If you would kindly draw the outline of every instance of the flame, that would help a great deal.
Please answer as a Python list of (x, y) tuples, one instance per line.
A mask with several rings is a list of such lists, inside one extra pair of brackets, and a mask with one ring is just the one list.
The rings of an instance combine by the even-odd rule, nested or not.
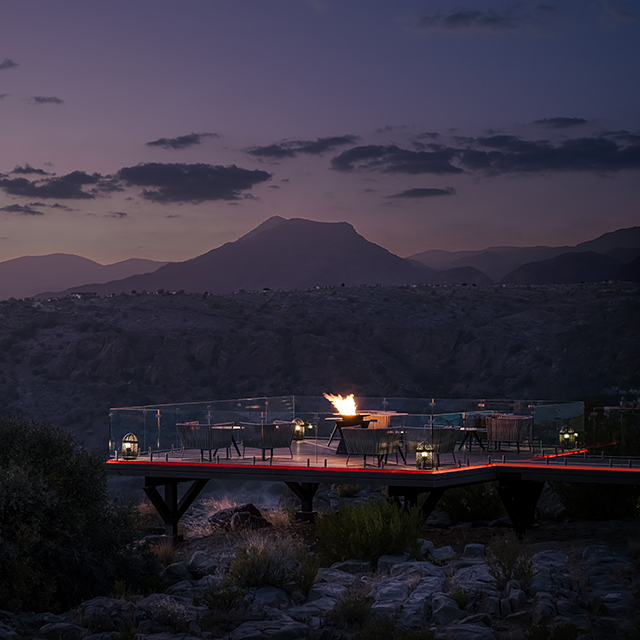
[(324, 397), (331, 401), (338, 412), (342, 415), (353, 416), (357, 414), (357, 409), (353, 393), (343, 398), (341, 395), (335, 395), (324, 393)]

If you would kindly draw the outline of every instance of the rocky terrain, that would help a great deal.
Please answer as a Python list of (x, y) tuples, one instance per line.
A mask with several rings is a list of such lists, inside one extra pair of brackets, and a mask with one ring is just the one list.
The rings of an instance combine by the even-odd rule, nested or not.
[(423, 285), (319, 288), (303, 291), (270, 291), (224, 295), (147, 293), (99, 297), (68, 296), (49, 300), (11, 300), (0, 302), (0, 413), (44, 420), (69, 429), (80, 444), (106, 452), (109, 407), (287, 394), (319, 395), (325, 392), (394, 397), (503, 397), (577, 401), (597, 397), (616, 405), (622, 395), (636, 398), (640, 384), (640, 287), (636, 284), (611, 283), (590, 285), (480, 287)]
[[(313, 554), (315, 541), (314, 525), (288, 523), (280, 517), (274, 527), (251, 505), (212, 512), (212, 502), (197, 502), (186, 520), (185, 540), (169, 555), (156, 592), (145, 595), (124, 594), (94, 598), (61, 615), (0, 612), (0, 637), (10, 640), (110, 640), (132, 638), (163, 640), (224, 637), (231, 640), (260, 639), (288, 640), (305, 638), (326, 640), (365, 637), (389, 638), (400, 629), (417, 640), (426, 629), (439, 639), (519, 640), (545, 638), (578, 638), (582, 640), (608, 640), (637, 637), (638, 560), (639, 520), (600, 522), (542, 522), (517, 548), (529, 564), (520, 581), (495, 575), (495, 564), (489, 551), (495, 535), (509, 537), (503, 523), (462, 522), (452, 527), (446, 512), (435, 512), (424, 529), (418, 555), (381, 556), (376, 565), (354, 559), (318, 569), (308, 594), (292, 583), (267, 585), (245, 591), (234, 605), (212, 612), (210, 593), (225, 593), (225, 578), (237, 548), (260, 540), (276, 549), (278, 541), (303, 545)], [(334, 509), (342, 501), (335, 488), (326, 487), (317, 502)], [(356, 615), (364, 607), (370, 635), (356, 635), (366, 623)], [(352, 499), (363, 501), (369, 499), (366, 489)]]

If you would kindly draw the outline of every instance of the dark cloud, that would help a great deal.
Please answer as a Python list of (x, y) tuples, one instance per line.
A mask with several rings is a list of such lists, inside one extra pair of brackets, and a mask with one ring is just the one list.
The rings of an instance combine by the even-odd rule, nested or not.
[(117, 211), (113, 211), (105, 215), (105, 217), (110, 217), (118, 219), (122, 219), (123, 218), (128, 217), (128, 214), (124, 212)]
[(450, 164), (456, 155), (456, 150), (446, 148), (436, 151), (414, 151), (402, 149), (395, 145), (367, 145), (353, 148), (342, 153), (331, 160), (331, 168), (340, 171), (351, 171), (356, 169), (377, 170), (389, 173), (419, 174), (426, 173), (438, 174), (461, 173), (463, 170)]
[(263, 157), (275, 159), (282, 159), (288, 157), (294, 157), (299, 154), (320, 155), (327, 151), (333, 150), (341, 146), (354, 144), (360, 140), (360, 137), (355, 135), (346, 135), (342, 136), (338, 136), (319, 138), (314, 141), (293, 140), (271, 145), (251, 148), (246, 152), (256, 157)]
[(425, 132), (418, 134), (413, 138), (416, 140), (421, 140), (428, 139), (435, 140), (439, 138), (440, 134), (436, 132)]
[(387, 133), (395, 131), (399, 131), (408, 129), (410, 127), (407, 125), (387, 125), (383, 127), (381, 127), (376, 129), (376, 133)]
[(50, 178), (42, 180), (31, 181), (25, 178), (0, 178), (0, 189), (10, 195), (34, 198), (55, 199), (94, 199), (94, 194), (83, 191), (83, 187), (87, 185), (99, 185), (103, 177), (96, 173), (90, 175), (82, 171), (75, 171), (63, 176)]
[(636, 133), (633, 133), (626, 130), (621, 130), (617, 131), (604, 131), (601, 135), (615, 138), (615, 139), (630, 143), (636, 143), (640, 142), (640, 132)]
[(65, 102), (58, 97), (54, 96), (34, 96), (30, 99), (30, 103), (38, 105), (47, 104), (62, 104)]
[(560, 129), (561, 128), (568, 128), (588, 123), (588, 120), (576, 117), (557, 117), (553, 118), (545, 118), (534, 121), (533, 124), (544, 126), (548, 128)]
[(242, 192), (270, 179), (273, 175), (265, 171), (244, 169), (233, 165), (224, 167), (205, 164), (177, 164), (143, 163), (136, 166), (121, 168), (116, 176), (128, 185), (143, 188), (142, 195), (145, 199), (160, 203), (190, 202), (195, 203), (218, 200), (235, 200), (240, 198)]
[(4, 93), (2, 94), (0, 94), (0, 100), (2, 100), (10, 96), (12, 94)]
[(66, 211), (76, 211), (78, 210), (58, 203), (51, 204), (47, 204), (42, 202), (34, 202), (32, 203), (28, 203), (28, 206), (32, 207), (47, 208)]
[(14, 214), (25, 215), (43, 215), (43, 212), (36, 210), (32, 206), (26, 205), (13, 204), (0, 208), (0, 211), (2, 211)]
[(456, 195), (456, 190), (450, 186), (443, 189), (435, 188), (415, 188), (385, 197), (392, 199), (414, 199), (438, 196), (445, 196)]
[(17, 166), (9, 173), (12, 174), (30, 174), (47, 175), (51, 174), (41, 169), (32, 168), (28, 163), (23, 166), (25, 167)]
[(152, 141), (146, 143), (146, 146), (159, 147), (172, 150), (182, 149), (201, 144), (202, 140), (209, 137), (219, 138), (220, 136), (215, 133), (196, 133), (192, 132), (192, 133), (174, 138), (162, 138)]
[(494, 31), (502, 31), (514, 29), (517, 25), (511, 11), (507, 10), (501, 13), (493, 10), (465, 9), (457, 9), (450, 13), (438, 13), (432, 16), (424, 16), (419, 21), (419, 26), (424, 29), (441, 29), (447, 31), (464, 31), (471, 30)]
[(19, 66), (16, 62), (9, 58), (5, 58), (1, 63), (0, 61), (0, 70), (15, 68)]
[(611, 0), (605, 0), (603, 3), (604, 8), (610, 16), (621, 22), (628, 22), (635, 21), (635, 16), (629, 8), (629, 3), (625, 2), (615, 2)]
[[(640, 169), (640, 144), (623, 146), (605, 137), (596, 137), (569, 139), (555, 146), (547, 141), (523, 141), (511, 136), (497, 136), (489, 139), (478, 139), (477, 143), (493, 149), (489, 151), (473, 149), (460, 150), (459, 156), (461, 162), (467, 169), (481, 171), (492, 174), (523, 173), (539, 173), (577, 171), (609, 172), (627, 169)], [(495, 138), (510, 138), (496, 141)]]

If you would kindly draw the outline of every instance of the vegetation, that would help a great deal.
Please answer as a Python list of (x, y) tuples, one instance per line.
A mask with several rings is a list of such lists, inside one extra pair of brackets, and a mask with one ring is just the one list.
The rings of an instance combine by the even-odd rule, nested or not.
[(408, 551), (417, 552), (417, 540), (424, 523), (423, 516), (417, 507), (405, 510), (395, 503), (380, 499), (374, 499), (363, 505), (342, 505), (337, 512), (321, 514), (318, 519), (317, 528), (318, 545), (323, 563), (330, 564), (352, 558), (376, 562), (380, 556), (387, 554), (398, 554)]
[(472, 522), (478, 520), (493, 520), (505, 515), (504, 506), (496, 490), (496, 483), (485, 483), (448, 489), (443, 495), (438, 504), (438, 509), (447, 512), (454, 523), (461, 522)]
[(573, 483), (551, 483), (554, 490), (559, 494), (568, 516), (578, 519), (589, 520), (606, 520), (625, 517), (634, 518), (640, 517), (640, 485), (616, 485), (585, 483), (575, 484)]
[(499, 587), (503, 588), (509, 580), (518, 580), (525, 590), (530, 583), (533, 573), (533, 566), (530, 554), (517, 537), (514, 532), (510, 531), (493, 536), (487, 546), (485, 558), (490, 573), (496, 580)]
[(112, 503), (108, 501), (104, 467), (101, 459), (77, 446), (66, 432), (50, 424), (22, 421), (11, 418), (0, 418), (0, 584), (0, 609), (47, 611), (66, 610), (84, 599), (113, 591), (117, 579), (133, 584), (147, 575), (145, 560), (128, 552), (135, 535), (135, 512), (131, 507)]

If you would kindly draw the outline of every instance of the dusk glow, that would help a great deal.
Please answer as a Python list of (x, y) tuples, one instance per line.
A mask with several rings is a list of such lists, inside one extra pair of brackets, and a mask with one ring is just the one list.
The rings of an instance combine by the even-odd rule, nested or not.
[(10, 0), (3, 5), (0, 45), (0, 116), (3, 138), (0, 148), (0, 262), (23, 255), (74, 253), (106, 264), (132, 257), (177, 261), (194, 257), (241, 236), (272, 215), (351, 223), (366, 238), (403, 257), (430, 249), (461, 250), (501, 245), (572, 245), (639, 222), (640, 182), (640, 97), (639, 14), (635, 4), (616, 0), (506, 3), (482, 0), (466, 5), (427, 1), (244, 0), (240, 2), (143, 0), (95, 3), (84, 0)]

